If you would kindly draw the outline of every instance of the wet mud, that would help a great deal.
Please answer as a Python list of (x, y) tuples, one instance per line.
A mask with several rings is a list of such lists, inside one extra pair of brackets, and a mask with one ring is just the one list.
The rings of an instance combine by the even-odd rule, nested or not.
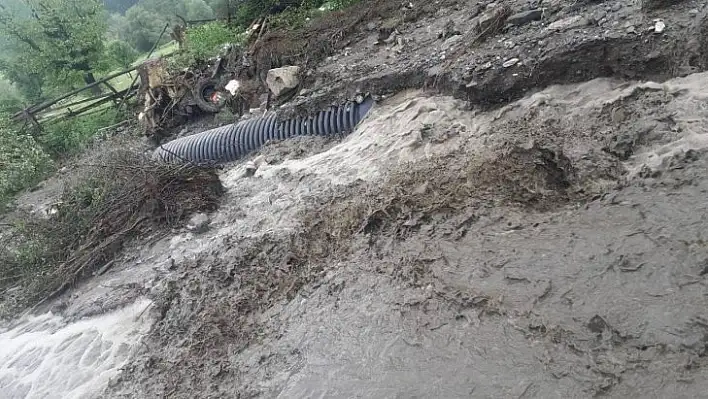
[[(353, 134), (331, 140), (316, 136), (268, 145), (249, 158), (225, 167), (220, 177), (228, 193), (220, 210), (210, 215), (207, 231), (174, 230), (172, 237), (128, 248), (107, 273), (85, 282), (53, 305), (70, 322), (118, 310), (147, 295), (153, 303), (144, 315), (155, 322), (144, 336), (132, 335), (126, 340), (141, 347), (109, 382), (93, 385), (90, 395), (111, 398), (261, 397), (265, 398), (434, 397), (564, 398), (615, 397), (702, 397), (706, 391), (706, 355), (708, 348), (706, 213), (708, 123), (706, 62), (705, 7), (688, 1), (650, 7), (634, 2), (544, 2), (540, 18), (519, 15), (536, 7), (519, 1), (494, 4), (445, 1), (420, 6), (379, 1), (372, 13), (351, 13), (333, 48), (319, 48), (298, 97), (278, 111), (284, 114), (312, 112), (370, 91), (379, 102)], [(494, 35), (479, 35), (479, 17), (502, 6), (517, 22), (496, 26)], [(666, 31), (654, 32), (656, 18), (665, 23)], [(179, 134), (207, 128), (196, 124)]]
[(214, 221), (214, 230), (200, 237), (184, 236), (171, 252), (173, 270), (155, 290), (157, 324), (145, 339), (152, 352), (135, 360), (105, 397), (191, 397), (195, 395), (253, 397), (591, 397), (598, 396), (697, 397), (705, 390), (706, 247), (703, 242), (706, 147), (705, 75), (699, 74), (661, 84), (597, 80), (578, 85), (554, 86), (495, 111), (471, 112), (450, 97), (427, 97), (418, 92), (403, 93), (379, 104), (356, 132), (325, 152), (261, 167), (253, 177), (244, 177), (241, 165), (225, 172), (223, 178), (232, 196)]

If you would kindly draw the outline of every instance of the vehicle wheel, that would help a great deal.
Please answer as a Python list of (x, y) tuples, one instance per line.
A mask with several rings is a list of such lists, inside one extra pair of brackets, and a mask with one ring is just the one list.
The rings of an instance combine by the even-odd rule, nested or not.
[(212, 102), (211, 98), (216, 92), (216, 88), (218, 81), (212, 79), (210, 80), (204, 80), (199, 82), (193, 89), (192, 93), (197, 106), (203, 111), (211, 113), (218, 113), (221, 107)]

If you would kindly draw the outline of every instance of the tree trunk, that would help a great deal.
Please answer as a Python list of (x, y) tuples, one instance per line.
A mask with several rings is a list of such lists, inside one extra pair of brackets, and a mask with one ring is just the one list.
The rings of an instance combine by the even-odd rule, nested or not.
[[(96, 80), (92, 72), (89, 71), (84, 74), (84, 80), (87, 85), (89, 85), (96, 82)], [(91, 90), (92, 94), (96, 95), (100, 95), (102, 92), (100, 86), (101, 85), (97, 85), (91, 88)]]

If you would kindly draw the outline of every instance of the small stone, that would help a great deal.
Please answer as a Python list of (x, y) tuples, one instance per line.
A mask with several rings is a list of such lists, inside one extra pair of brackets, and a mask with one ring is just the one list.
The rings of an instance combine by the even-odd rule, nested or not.
[(513, 66), (517, 64), (520, 60), (517, 58), (511, 58), (503, 63), (502, 65), (504, 68), (508, 68)]
[(589, 321), (587, 325), (588, 328), (591, 332), (599, 334), (606, 330), (610, 329), (609, 325), (603, 318), (598, 315), (594, 315)]
[(450, 48), (461, 40), (462, 40), (462, 36), (460, 35), (456, 35), (451, 37), (446, 40), (445, 41), (442, 46), (441, 45), (442, 50), (446, 50), (450, 49)]
[(630, 26), (626, 28), (627, 33), (631, 34), (635, 34), (636, 32), (636, 28), (634, 26)]
[(496, 13), (492, 10), (493, 11), (488, 11), (477, 17), (477, 29), (479, 32), (483, 32), (487, 30), (491, 25), (494, 21)]
[(197, 213), (191, 217), (187, 226), (187, 229), (197, 234), (202, 233), (208, 230), (209, 225), (211, 221), (207, 214), (201, 213)]
[(618, 124), (624, 121), (626, 118), (625, 112), (620, 108), (613, 108), (611, 112), (611, 119), (614, 123)]
[(256, 168), (259, 168), (265, 165), (268, 165), (264, 155), (259, 155), (252, 161)]
[(429, 181), (425, 181), (425, 182), (418, 186), (413, 192), (415, 194), (422, 195), (426, 193), (428, 191), (429, 187)]
[(661, 33), (665, 30), (666, 26), (664, 22), (660, 20), (659, 20), (655, 22), (654, 27), (654, 33), (660, 34)]
[(479, 70), (487, 70), (491, 68), (492, 68), (492, 63), (490, 62), (488, 62), (477, 68)]
[(579, 15), (576, 15), (556, 21), (548, 25), (547, 30), (554, 30), (561, 31), (578, 27), (587, 25), (587, 20), (583, 17)]
[(524, 25), (533, 21), (541, 19), (544, 13), (544, 9), (535, 9), (533, 10), (525, 11), (514, 14), (508, 17), (506, 22), (513, 25), (520, 26)]
[(250, 177), (254, 176), (258, 168), (258, 164), (257, 166), (256, 163), (252, 161), (248, 161), (245, 165), (245, 170), (244, 177)]
[(393, 31), (387, 38), (383, 39), (383, 43), (387, 44), (391, 44), (394, 43), (398, 35), (399, 34), (395, 31)]
[(694, 17), (699, 14), (699, 10), (697, 9), (692, 9), (688, 11), (689, 15), (694, 16)]
[(504, 42), (504, 47), (507, 49), (512, 49), (515, 45), (515, 43), (513, 41), (509, 40), (505, 41)]

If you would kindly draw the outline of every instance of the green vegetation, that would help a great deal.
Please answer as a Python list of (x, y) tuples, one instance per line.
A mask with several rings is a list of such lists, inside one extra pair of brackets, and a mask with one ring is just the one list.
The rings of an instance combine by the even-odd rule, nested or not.
[[(25, 107), (94, 81), (94, 77), (125, 69), (145, 59), (147, 51), (155, 45), (165, 25), (230, 16), (233, 22), (229, 27), (222, 21), (204, 21), (189, 26), (184, 37), (184, 51), (172, 58), (174, 64), (191, 65), (217, 55), (224, 43), (243, 44), (246, 28), (257, 18), (270, 13), (270, 28), (299, 28), (308, 23), (309, 19), (329, 10), (347, 6), (358, 0), (158, 0), (0, 0), (0, 88), (4, 95), (0, 100), (0, 217), (16, 194), (34, 186), (70, 158), (88, 156), (82, 151), (92, 143), (98, 132), (122, 118), (108, 102), (97, 112), (43, 125), (42, 132), (12, 124), (9, 116)], [(72, 179), (73, 185), (65, 193), (55, 213), (48, 220), (25, 214), (9, 229), (0, 229), (0, 292), (11, 287), (21, 288), (12, 301), (0, 299), (0, 316), (33, 304), (61, 290), (112, 259), (126, 241), (146, 233), (161, 231), (197, 211), (215, 208), (221, 188), (213, 171), (157, 164), (146, 157), (125, 151), (112, 154), (93, 154), (93, 167), (85, 167)], [(166, 33), (153, 57), (173, 53), (179, 46)], [(128, 88), (132, 76), (122, 76), (109, 82), (118, 90)], [(66, 112), (59, 106), (51, 112)]]
[(0, 118), (0, 212), (15, 193), (35, 184), (45, 177), (47, 173), (53, 169), (53, 162), (37, 141), (31, 135), (14, 130), (6, 120)]
[(114, 41), (108, 42), (105, 47), (104, 59), (107, 66), (106, 70), (123, 69), (129, 68), (139, 56), (138, 52), (126, 42), (115, 40)]
[[(67, 87), (82, 81), (89, 83), (94, 81), (93, 73), (98, 64), (103, 47), (103, 37), (106, 27), (103, 15), (103, 7), (99, 0), (25, 0), (13, 7), (0, 9), (0, 36), (4, 37), (7, 51), (3, 51), (0, 67), (5, 75), (12, 80), (22, 82), (29, 75), (35, 75), (39, 81), (40, 89), (42, 84), (51, 81), (53, 85)], [(41, 96), (41, 92), (28, 91), (24, 94), (31, 99)]]
[(79, 152), (91, 142), (99, 129), (113, 124), (118, 119), (118, 114), (116, 110), (112, 108), (107, 108), (91, 114), (82, 115), (63, 121), (47, 125), (44, 129), (43, 133), (38, 139), (43, 149), (55, 159), (61, 159), (75, 154)]
[(231, 43), (236, 42), (239, 32), (226, 26), (225, 24), (218, 22), (210, 22), (212, 23), (203, 24), (188, 30), (186, 36), (186, 50), (193, 55), (196, 60), (204, 60), (215, 56), (223, 45), (227, 43)]
[(225, 44), (240, 44), (244, 41), (245, 34), (243, 30), (237, 30), (215, 21), (194, 27), (187, 30), (184, 50), (170, 60), (170, 68), (174, 70), (179, 70), (193, 66), (210, 58), (218, 55)]

